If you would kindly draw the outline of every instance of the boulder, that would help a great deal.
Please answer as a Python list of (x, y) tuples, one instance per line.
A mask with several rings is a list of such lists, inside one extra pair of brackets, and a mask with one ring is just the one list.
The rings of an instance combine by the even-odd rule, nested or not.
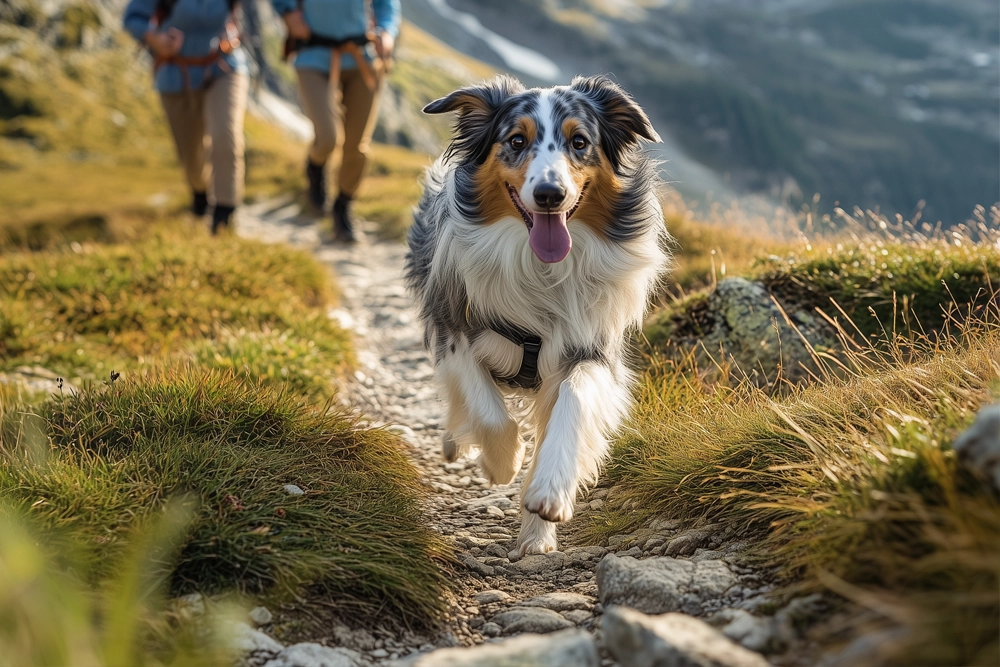
[(972, 425), (954, 441), (953, 447), (960, 460), (976, 475), (991, 484), (996, 490), (1000, 491), (1000, 402), (983, 408)]
[(731, 641), (720, 632), (704, 622), (684, 614), (670, 613), (659, 616), (651, 616), (623, 607), (614, 606), (608, 608), (603, 617), (602, 626), (605, 645), (623, 667), (768, 667), (768, 662), (761, 656)]
[(646, 613), (658, 614), (688, 608), (708, 599), (720, 597), (738, 581), (724, 561), (712, 560), (695, 562), (667, 557), (638, 560), (632, 557), (619, 557), (610, 553), (597, 565), (596, 576), (600, 600), (604, 605), (616, 604), (631, 607)]
[(527, 634), (497, 642), (471, 647), (441, 649), (425, 654), (409, 657), (393, 664), (397, 667), (599, 667), (600, 661), (595, 643), (587, 631), (572, 629), (546, 635)]
[(790, 326), (763, 283), (739, 278), (728, 278), (719, 282), (715, 289), (706, 295), (689, 299), (682, 306), (666, 311), (655, 319), (646, 330), (647, 338), (655, 345), (665, 345), (670, 342), (697, 349), (736, 366), (758, 386), (767, 387), (775, 381), (780, 365), (782, 378), (795, 383), (808, 382), (818, 371), (812, 355), (802, 339), (803, 335), (813, 348), (839, 346), (836, 331), (822, 319), (805, 308), (796, 308), (791, 302), (782, 305), (794, 327)]

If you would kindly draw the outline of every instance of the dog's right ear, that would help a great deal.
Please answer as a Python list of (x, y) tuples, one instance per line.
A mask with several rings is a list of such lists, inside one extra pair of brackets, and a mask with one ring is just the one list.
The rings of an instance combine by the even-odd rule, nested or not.
[(458, 115), (455, 125), (454, 136), (445, 153), (446, 158), (456, 157), (480, 165), (486, 160), (495, 141), (503, 114), (502, 109), (512, 97), (524, 91), (523, 85), (515, 78), (506, 75), (502, 75), (480, 85), (462, 88), (427, 105), (422, 111), (429, 114), (438, 114), (457, 111)]
[(458, 110), (460, 116), (470, 113), (489, 113), (495, 111), (508, 97), (524, 91), (523, 85), (515, 78), (507, 75), (500, 75), (491, 80), (479, 85), (466, 87), (457, 90), (444, 97), (430, 103), (423, 108), (423, 112), (429, 114), (440, 114)]

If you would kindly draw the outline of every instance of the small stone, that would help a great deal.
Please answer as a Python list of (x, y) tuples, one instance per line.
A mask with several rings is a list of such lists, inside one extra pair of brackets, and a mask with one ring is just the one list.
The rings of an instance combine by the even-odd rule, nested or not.
[(263, 667), (359, 667), (364, 664), (361, 654), (347, 648), (332, 648), (313, 643), (301, 643), (290, 646), (282, 651), (274, 658), (264, 663)]
[(460, 560), (469, 570), (477, 573), (483, 576), (493, 576), (495, 572), (494, 568), (479, 561), (474, 557), (464, 553), (460, 558)]
[(195, 592), (178, 597), (175, 604), (180, 612), (187, 616), (199, 616), (205, 613), (206, 608), (204, 596), (200, 592)]
[(698, 606), (698, 601), (720, 597), (737, 582), (736, 577), (723, 561), (703, 561), (698, 563), (666, 557), (637, 560), (632, 557), (619, 557), (610, 553), (597, 565), (596, 574), (600, 599), (603, 604), (619, 604), (653, 614), (680, 610), (685, 607)]
[(389, 653), (386, 649), (382, 648), (378, 648), (370, 652), (370, 654), (373, 658), (380, 659), (388, 657)]
[(498, 507), (501, 511), (513, 508), (513, 501), (507, 496), (498, 494), (494, 494), (469, 501), (466, 505), (469, 510), (479, 510), (491, 506)]
[(693, 617), (675, 613), (651, 616), (623, 607), (608, 607), (602, 621), (604, 644), (623, 667), (647, 667), (653, 665), (660, 667), (768, 667), (768, 663), (762, 656), (731, 641), (715, 628)]
[(562, 552), (555, 551), (545, 554), (537, 554), (525, 556), (516, 562), (512, 563), (509, 567), (519, 573), (524, 574), (539, 574), (563, 568), (565, 564), (565, 556)]
[(305, 493), (303, 489), (296, 485), (292, 484), (288, 484), (283, 487), (284, 491), (290, 495), (297, 496), (302, 495)]
[(765, 654), (779, 652), (787, 646), (785, 639), (780, 633), (774, 618), (757, 617), (741, 609), (728, 608), (717, 613), (707, 619), (708, 623), (717, 628), (728, 638), (739, 643), (746, 648)]
[(252, 627), (246, 623), (235, 621), (223, 622), (223, 630), (224, 636), (229, 637), (233, 648), (238, 654), (245, 655), (262, 652), (269, 653), (280, 653), (284, 647), (270, 636)]
[(501, 635), (504, 629), (498, 624), (490, 622), (485, 622), (480, 631), (484, 636), (489, 637), (496, 637)]
[(504, 511), (496, 506), (491, 505), (486, 507), (486, 515), (494, 517), (500, 519), (504, 519), (505, 517)]
[(524, 666), (539, 667), (599, 667), (600, 661), (595, 643), (587, 632), (575, 628), (548, 635), (525, 635), (496, 642), (469, 647), (444, 649), (406, 659), (399, 664), (409, 667), (518, 667)]
[(268, 625), (273, 619), (273, 615), (266, 607), (258, 606), (251, 609), (248, 615), (251, 620), (258, 626)]
[(690, 555), (694, 553), (696, 549), (705, 545), (710, 539), (714, 535), (720, 530), (719, 526), (713, 524), (706, 526), (687, 530), (670, 540), (667, 544), (663, 551), (664, 556)]
[(585, 596), (576, 593), (566, 592), (552, 592), (537, 596), (527, 600), (519, 602), (518, 605), (528, 607), (541, 607), (559, 612), (571, 610), (589, 610), (593, 608), (593, 602)]
[(480, 605), (484, 605), (499, 602), (505, 602), (510, 600), (511, 596), (505, 592), (498, 590), (487, 590), (474, 594), (473, 597)]
[(503, 627), (505, 634), (514, 634), (524, 632), (543, 634), (572, 627), (573, 623), (568, 621), (557, 613), (551, 610), (543, 608), (521, 607), (513, 607), (493, 617), (491, 621)]
[(581, 609), (577, 609), (560, 612), (561, 616), (562, 616), (573, 623), (578, 625), (591, 618), (593, 618), (591, 612)]
[(592, 510), (596, 511), (602, 509), (605, 501), (598, 498), (590, 501), (589, 505)]

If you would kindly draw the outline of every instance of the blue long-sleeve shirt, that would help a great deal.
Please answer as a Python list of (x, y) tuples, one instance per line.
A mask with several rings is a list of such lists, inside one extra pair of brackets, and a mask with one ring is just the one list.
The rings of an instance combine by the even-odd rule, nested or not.
[[(225, 33), (226, 22), (230, 13), (228, 0), (177, 0), (170, 14), (157, 28), (162, 31), (173, 26), (183, 32), (184, 38), (179, 56), (197, 58), (208, 56), (218, 50), (219, 40)], [(248, 73), (246, 57), (242, 49), (238, 48), (208, 67), (188, 66), (188, 78), (187, 83), (180, 67), (176, 65), (166, 64), (157, 69), (155, 76), (155, 89), (164, 93), (184, 92), (186, 84), (193, 90), (203, 87), (213, 79), (223, 76), (228, 72)], [(143, 45), (144, 36), (151, 28), (151, 21), (157, 9), (157, 0), (131, 0), (126, 8), (123, 22), (125, 29)]]
[[(338, 39), (364, 34), (369, 26), (365, 0), (301, 0), (271, 0), (274, 9), (280, 16), (301, 7), (305, 21), (311, 31), (323, 36)], [(400, 0), (372, 0), (371, 4), (375, 27), (390, 33), (394, 37), (398, 36), (401, 17)], [(294, 65), (297, 69), (311, 69), (328, 73), (330, 69), (330, 49), (325, 47), (307, 47), (296, 54)], [(351, 69), (357, 66), (352, 56), (343, 53), (341, 61), (341, 69)]]

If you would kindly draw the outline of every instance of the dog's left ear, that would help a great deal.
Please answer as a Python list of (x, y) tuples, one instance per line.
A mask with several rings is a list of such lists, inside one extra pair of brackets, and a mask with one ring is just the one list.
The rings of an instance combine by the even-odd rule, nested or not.
[(662, 141), (645, 113), (627, 92), (606, 76), (575, 77), (569, 87), (585, 96), (596, 109), (602, 133), (601, 142), (602, 148), (617, 172), (627, 152), (638, 146), (641, 139), (656, 142)]
[(430, 114), (439, 114), (455, 111), (459, 114), (455, 124), (455, 134), (446, 152), (447, 157), (456, 155), (480, 165), (486, 158), (494, 141), (501, 115), (501, 110), (512, 97), (524, 91), (523, 85), (513, 77), (502, 75), (479, 85), (462, 88), (425, 106), (423, 112)]

